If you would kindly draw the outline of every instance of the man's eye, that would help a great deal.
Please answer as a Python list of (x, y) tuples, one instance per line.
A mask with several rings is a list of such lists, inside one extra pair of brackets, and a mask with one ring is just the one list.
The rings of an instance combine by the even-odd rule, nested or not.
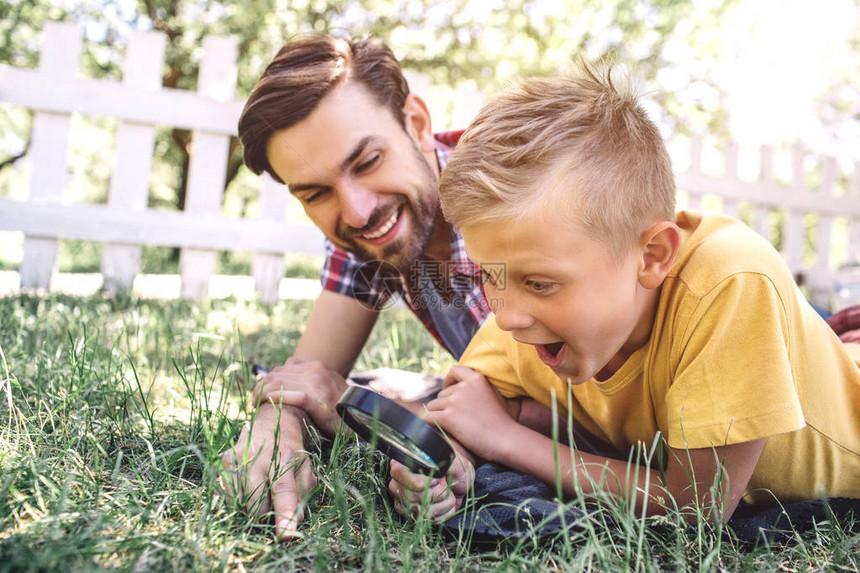
[(328, 190), (326, 189), (321, 189), (321, 190), (310, 192), (299, 197), (302, 202), (306, 204), (309, 204), (319, 200), (324, 197)]
[(356, 166), (356, 172), (360, 173), (364, 172), (368, 170), (378, 163), (381, 157), (380, 154), (373, 154), (368, 160), (361, 163)]

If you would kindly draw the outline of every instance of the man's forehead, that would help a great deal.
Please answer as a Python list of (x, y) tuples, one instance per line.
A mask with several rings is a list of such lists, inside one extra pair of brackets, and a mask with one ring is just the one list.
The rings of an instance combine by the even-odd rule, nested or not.
[(271, 137), (267, 147), (267, 154), (272, 166), (285, 183), (299, 184), (305, 181), (315, 181), (321, 178), (336, 175), (346, 170), (368, 150), (385, 147), (387, 143), (385, 136), (377, 133), (358, 133), (342, 134), (329, 138), (321, 144), (302, 139), (291, 138), (290, 133), (278, 132)]
[(286, 183), (318, 180), (322, 174), (329, 176), (342, 170), (358, 157), (364, 149), (390, 145), (393, 140), (404, 135), (403, 129), (388, 108), (378, 103), (364, 86), (355, 82), (347, 82), (338, 86), (324, 98), (310, 115), (292, 126), (274, 133), (267, 143), (267, 155), (274, 170)]

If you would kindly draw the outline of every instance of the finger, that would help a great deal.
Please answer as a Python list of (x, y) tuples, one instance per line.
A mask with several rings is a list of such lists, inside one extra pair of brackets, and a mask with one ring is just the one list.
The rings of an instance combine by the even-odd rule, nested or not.
[(235, 470), (222, 470), (217, 478), (218, 489), (227, 502), (238, 502), (242, 496), (242, 488)]
[(428, 488), (432, 479), (427, 476), (411, 472), (406, 466), (394, 460), (391, 460), (390, 471), (391, 478), (398, 482), (402, 486), (407, 489), (414, 491), (422, 491)]
[(419, 503), (422, 496), (422, 491), (416, 491), (393, 479), (389, 483), (388, 489), (395, 501), (400, 503), (402, 507), (407, 509), (414, 505)]
[(444, 409), (448, 403), (448, 396), (444, 395), (440, 392), (438, 396), (432, 400), (428, 401), (425, 405), (425, 409), (429, 411), (439, 411)]
[(318, 481), (316, 476), (313, 471), (312, 465), (309, 459), (306, 458), (296, 471), (296, 486), (300, 499), (307, 497), (317, 485)]
[(238, 485), (236, 481), (237, 472), (236, 467), (236, 462), (237, 456), (232, 449), (221, 455), (221, 466), (218, 470), (218, 486), (223, 496), (228, 500), (235, 500), (240, 495)]
[(414, 514), (415, 510), (421, 506), (421, 494), (402, 487), (396, 482), (392, 481), (389, 485), (389, 490), (393, 498), (395, 510), (402, 515), (406, 516)]
[(443, 389), (456, 384), (468, 377), (475, 374), (475, 371), (466, 367), (455, 365), (447, 373), (443, 381)]
[(440, 497), (429, 503), (425, 495), (417, 499), (413, 497), (405, 491), (394, 494), (394, 506), (395, 510), (402, 515), (416, 517), (422, 513), (428, 515), (435, 521), (444, 521), (457, 510), (457, 503), (456, 498), (448, 488), (444, 488)]
[(236, 498), (243, 502), (248, 515), (262, 516), (268, 513), (271, 508), (269, 491), (267, 477), (264, 472), (256, 470), (252, 468), (247, 474), (237, 473), (237, 482), (242, 491), (242, 497)]
[(257, 382), (252, 392), (252, 398), (255, 403), (260, 396), (264, 394), (267, 390), (280, 389), (286, 385), (293, 386), (302, 382), (302, 369), (294, 368), (302, 363), (298, 361), (292, 361), (288, 359), (284, 365), (274, 368), (267, 375)]
[(435, 504), (449, 496), (452, 491), (445, 478), (435, 478), (430, 482), (429, 497), (431, 504)]
[(277, 539), (283, 539), (294, 536), (297, 532), (298, 524), (302, 517), (297, 511), (300, 498), (293, 470), (283, 472), (273, 481), (271, 491), (272, 502), (275, 519), (275, 528)]
[(293, 390), (284, 390), (280, 388), (274, 388), (272, 389), (264, 389), (262, 396), (262, 402), (271, 402), (274, 406), (285, 405), (295, 406), (304, 409), (311, 403), (311, 398), (307, 393)]
[(269, 382), (273, 382), (274, 378), (270, 372), (269, 374), (257, 382), (251, 394), (252, 403), (259, 406), (261, 394), (263, 393)]
[(286, 360), (285, 365), (295, 365), (302, 364), (304, 361), (295, 357), (296, 356), (291, 356)]
[(429, 506), (428, 510), (435, 521), (443, 521), (456, 511), (456, 497), (449, 491), (447, 495), (433, 503)]

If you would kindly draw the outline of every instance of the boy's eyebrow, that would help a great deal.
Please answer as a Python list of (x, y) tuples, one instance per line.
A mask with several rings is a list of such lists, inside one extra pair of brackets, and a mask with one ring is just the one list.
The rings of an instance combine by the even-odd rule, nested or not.
[[(367, 146), (374, 138), (373, 136), (366, 136), (361, 138), (350, 153), (341, 163), (339, 167), (339, 173), (344, 173), (349, 167), (364, 151)], [(299, 192), (304, 190), (320, 188), (325, 186), (318, 183), (298, 183), (287, 185), (291, 193)]]

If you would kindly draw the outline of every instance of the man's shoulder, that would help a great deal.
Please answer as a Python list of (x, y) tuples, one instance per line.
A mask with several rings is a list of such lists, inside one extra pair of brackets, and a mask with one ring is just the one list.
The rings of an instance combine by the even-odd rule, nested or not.
[(440, 132), (434, 134), (436, 141), (450, 148), (456, 147), (465, 130), (453, 130), (451, 131)]

